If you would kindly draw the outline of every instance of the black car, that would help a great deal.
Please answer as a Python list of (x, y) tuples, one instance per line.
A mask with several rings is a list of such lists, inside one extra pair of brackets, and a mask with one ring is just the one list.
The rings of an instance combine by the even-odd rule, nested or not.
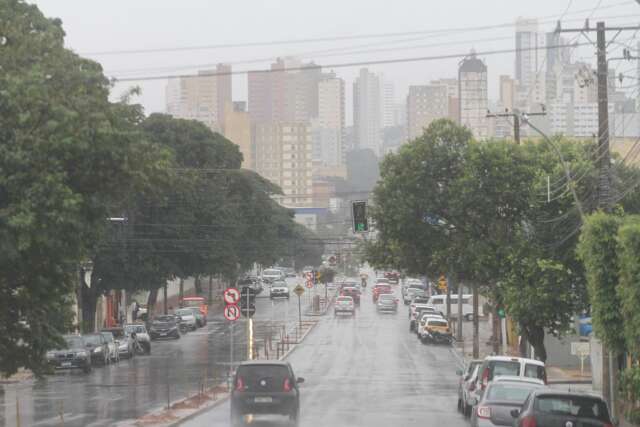
[(110, 353), (108, 343), (105, 337), (100, 333), (83, 334), (82, 338), (84, 339), (85, 347), (90, 354), (93, 363), (95, 364), (106, 365), (110, 363)]
[(578, 427), (582, 426), (597, 427), (609, 427), (613, 426), (606, 403), (602, 398), (588, 394), (573, 392), (565, 392), (547, 389), (532, 391), (523, 404), (521, 409), (513, 409), (511, 413), (512, 417), (516, 418), (514, 426), (523, 427), (534, 425), (541, 426), (547, 426)]
[(154, 318), (149, 329), (149, 335), (151, 340), (162, 339), (180, 339), (179, 322), (175, 315), (161, 315)]
[(84, 339), (78, 335), (67, 335), (63, 337), (66, 344), (65, 348), (57, 349), (47, 352), (46, 357), (50, 366), (56, 369), (82, 369), (85, 373), (89, 373), (92, 369), (91, 356), (85, 345)]
[(298, 384), (304, 382), (304, 378), (296, 378), (289, 363), (281, 361), (247, 361), (241, 363), (236, 372), (234, 380), (234, 388), (231, 394), (231, 423), (232, 427), (244, 425), (244, 415), (251, 414), (276, 414), (288, 416), (293, 425), (297, 426), (299, 418), (299, 393)]

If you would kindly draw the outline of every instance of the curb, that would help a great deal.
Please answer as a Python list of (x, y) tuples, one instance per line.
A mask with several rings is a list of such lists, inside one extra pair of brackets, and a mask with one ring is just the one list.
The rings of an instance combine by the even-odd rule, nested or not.
[[(229, 393), (226, 394), (226, 395), (211, 403), (211, 405), (201, 408), (190, 414), (178, 420), (166, 425), (166, 427), (177, 427), (188, 421), (189, 421), (201, 415), (206, 412), (223, 404), (230, 398)], [(314, 321), (310, 326), (305, 332), (298, 340), (298, 342), (289, 349), (286, 353), (281, 356), (278, 360), (283, 360), (290, 356), (295, 350), (309, 334), (313, 330), (314, 330), (319, 321)]]

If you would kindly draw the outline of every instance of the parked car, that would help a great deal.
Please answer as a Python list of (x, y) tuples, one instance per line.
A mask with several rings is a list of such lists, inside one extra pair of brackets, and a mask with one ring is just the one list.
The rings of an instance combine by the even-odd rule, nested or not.
[(441, 313), (430, 307), (418, 307), (415, 313), (411, 317), (409, 330), (414, 332), (419, 335), (420, 331), (419, 328), (424, 326), (424, 322), (426, 317), (428, 316), (440, 318), (445, 318)]
[(373, 287), (372, 292), (372, 298), (374, 303), (376, 303), (380, 294), (392, 294), (393, 290), (391, 289), (390, 285), (382, 283), (378, 283)]
[(101, 331), (101, 333), (105, 339), (108, 348), (109, 360), (111, 363), (115, 363), (119, 362), (119, 354), (118, 350), (119, 344), (115, 339), (113, 333), (109, 331)]
[(412, 284), (407, 287), (403, 294), (404, 305), (409, 305), (413, 299), (417, 297), (421, 297), (425, 296), (425, 291), (421, 285), (416, 285)]
[(388, 280), (390, 284), (398, 284), (400, 278), (400, 274), (397, 272), (391, 271), (393, 272), (386, 272), (384, 273), (384, 277)]
[(475, 392), (478, 396), (477, 401), (481, 398), (482, 393), (490, 381), (494, 380), (496, 376), (513, 376), (529, 378), (535, 378), (541, 380), (546, 384), (547, 382), (547, 376), (544, 363), (538, 360), (517, 357), (501, 356), (487, 356), (484, 360), (479, 371), (476, 383)]
[(409, 312), (410, 314), (415, 310), (416, 306), (420, 305), (425, 306), (429, 306), (428, 301), (429, 301), (429, 297), (423, 296), (417, 296), (412, 299), (412, 300), (409, 305)]
[(161, 315), (154, 318), (149, 329), (149, 333), (151, 340), (174, 338), (175, 339), (180, 339), (181, 335), (179, 329), (178, 319), (172, 315)]
[(208, 306), (207, 301), (204, 297), (200, 296), (184, 296), (180, 302), (180, 308), (189, 308), (194, 307), (199, 309), (203, 315), (206, 320), (208, 313)]
[(281, 280), (284, 280), (286, 277), (282, 270), (278, 269), (265, 269), (262, 273), (262, 280), (268, 283), (270, 283)]
[(183, 308), (175, 310), (174, 314), (178, 317), (181, 325), (184, 325), (185, 328), (192, 331), (197, 329), (197, 324), (196, 317), (193, 312), (192, 308)]
[[(521, 408), (526, 399), (533, 390), (544, 388), (544, 383), (539, 380), (533, 380), (516, 377), (499, 377), (488, 385), (481, 400), (473, 410), (471, 416), (471, 427), (480, 427), (508, 426), (513, 424), (512, 410)], [(540, 426), (545, 426), (550, 424), (541, 423)], [(563, 422), (562, 426), (566, 426)]]
[(597, 396), (575, 392), (567, 392), (549, 389), (538, 389), (531, 392), (520, 409), (516, 408), (511, 410), (513, 426), (519, 427), (538, 426), (542, 427), (553, 426), (579, 427), (583, 426), (596, 427), (613, 427), (606, 402), (601, 398)]
[(472, 405), (470, 405), (470, 393), (475, 385), (475, 380), (479, 368), (483, 361), (479, 359), (474, 359), (467, 364), (464, 370), (458, 370), (459, 379), (458, 390), (458, 410), (466, 416), (469, 416)]
[(132, 358), (135, 354), (134, 341), (130, 334), (122, 327), (113, 327), (111, 328), (102, 329), (101, 332), (107, 332), (111, 333), (116, 341), (117, 345), (119, 358), (125, 357), (126, 358)]
[(292, 424), (297, 426), (300, 412), (300, 394), (298, 386), (305, 379), (295, 376), (291, 366), (288, 362), (280, 361), (244, 361), (238, 367), (233, 380), (234, 387), (230, 396), (230, 415), (232, 427), (243, 425), (243, 417), (247, 414), (277, 414), (287, 416)]
[(340, 296), (348, 296), (352, 298), (355, 305), (358, 306), (360, 305), (360, 291), (355, 287), (343, 287), (340, 293)]
[(390, 312), (397, 313), (398, 309), (398, 299), (395, 295), (391, 294), (381, 294), (378, 299), (376, 304), (376, 308), (378, 312)]
[(271, 286), (270, 293), (270, 299), (279, 298), (285, 298), (290, 299), (290, 291), (285, 281), (279, 281), (281, 282), (276, 282)]
[(342, 313), (348, 313), (355, 316), (355, 305), (352, 296), (341, 296), (336, 299), (334, 306), (334, 315), (336, 316)]
[(91, 372), (92, 366), (92, 359), (84, 340), (80, 335), (65, 335), (63, 338), (66, 344), (64, 348), (51, 350), (46, 353), (46, 358), (49, 365), (55, 369), (80, 369), (87, 373)]
[(151, 353), (151, 340), (148, 332), (144, 324), (133, 323), (135, 324), (128, 324), (124, 325), (124, 329), (127, 334), (132, 338), (134, 345), (134, 352), (137, 354), (147, 354), (147, 355)]
[(451, 344), (453, 340), (453, 337), (447, 320), (441, 317), (437, 317), (432, 315), (426, 315), (426, 317), (423, 325), (422, 322), (419, 332), (419, 338), (424, 343)]
[(109, 351), (109, 347), (105, 338), (102, 334), (98, 333), (84, 334), (83, 337), (85, 343), (85, 347), (90, 353), (92, 361), (92, 364), (97, 364), (106, 365), (110, 362)]

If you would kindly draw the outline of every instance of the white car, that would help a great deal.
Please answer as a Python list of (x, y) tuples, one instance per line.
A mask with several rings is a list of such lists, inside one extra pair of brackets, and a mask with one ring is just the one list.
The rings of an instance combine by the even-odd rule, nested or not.
[(423, 288), (418, 286), (422, 286), (420, 285), (409, 285), (404, 292), (403, 297), (405, 305), (408, 305), (414, 298), (424, 296), (425, 292)]
[(119, 361), (119, 343), (115, 340), (112, 332), (101, 332), (107, 343), (109, 356), (108, 357), (110, 362), (114, 363)]
[(336, 316), (341, 313), (348, 313), (355, 316), (355, 306), (352, 296), (341, 296), (336, 299), (334, 306), (334, 315)]
[(262, 277), (263, 282), (269, 283), (282, 280), (285, 280), (286, 276), (282, 270), (276, 269), (265, 269), (262, 273), (261, 279)]
[(270, 291), (270, 297), (271, 299), (276, 298), (285, 298), (289, 299), (290, 297), (290, 293), (289, 289), (286, 285), (279, 283), (275, 283), (271, 286)]
[(192, 331), (197, 329), (197, 320), (191, 308), (183, 308), (175, 310), (175, 315), (179, 317), (182, 324)]

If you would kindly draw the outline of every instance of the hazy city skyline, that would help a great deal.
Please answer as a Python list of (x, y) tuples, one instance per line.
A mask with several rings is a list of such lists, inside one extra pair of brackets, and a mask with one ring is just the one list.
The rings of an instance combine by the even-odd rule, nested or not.
[[(567, 25), (579, 26), (591, 14), (593, 23), (600, 17), (607, 18), (607, 22), (629, 22), (640, 16), (640, 10), (634, 1), (614, 1), (582, 0), (569, 3), (545, 0), (534, 3), (493, 1), (491, 7), (484, 3), (469, 1), (438, 4), (437, 8), (425, 3), (411, 2), (356, 1), (346, 3), (329, 0), (320, 4), (287, 0), (258, 4), (244, 0), (219, 6), (202, 0), (191, 1), (187, 4), (144, 0), (133, 3), (115, 0), (105, 10), (98, 1), (64, 2), (57, 0), (33, 0), (47, 16), (61, 18), (67, 35), (66, 45), (79, 53), (100, 62), (109, 76), (123, 77), (194, 73), (198, 70), (214, 68), (217, 62), (231, 63), (234, 70), (248, 70), (267, 67), (276, 57), (304, 53), (299, 59), (320, 64), (464, 53), (473, 48), (480, 52), (515, 47), (515, 22), (518, 17), (541, 18), (539, 31), (551, 31), (557, 18), (563, 17)], [(434, 79), (456, 77), (459, 58), (446, 60), (389, 65), (370, 65), (371, 72), (384, 74), (385, 79), (394, 83), (396, 102), (404, 102), (410, 85), (423, 85)], [(155, 49), (278, 40), (342, 37), (477, 27), (481, 24), (492, 28), (480, 31), (466, 31), (315, 42), (240, 48), (208, 49), (136, 54), (94, 54), (98, 52), (138, 49)], [(149, 82), (129, 82), (118, 84), (113, 92), (115, 96), (138, 83), (142, 89), (142, 95), (137, 101), (143, 104), (148, 113), (165, 110), (165, 80)], [(514, 75), (515, 54), (511, 53), (484, 57), (489, 70), (488, 81), (490, 100), (498, 99), (499, 75)], [(347, 125), (352, 124), (351, 87), (360, 67), (335, 70), (346, 83)], [(233, 78), (233, 96), (236, 101), (247, 99), (247, 76), (239, 75)], [(578, 49), (574, 58), (593, 63), (593, 49)]]

